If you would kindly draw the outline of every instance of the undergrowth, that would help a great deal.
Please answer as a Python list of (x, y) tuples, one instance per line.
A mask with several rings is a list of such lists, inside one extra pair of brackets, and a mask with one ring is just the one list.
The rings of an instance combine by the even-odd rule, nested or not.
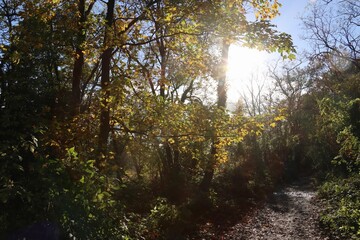
[(359, 227), (360, 223), (360, 174), (356, 174), (345, 179), (334, 179), (324, 183), (319, 190), (319, 195), (325, 204), (325, 207), (321, 214), (320, 220), (323, 227), (330, 231), (331, 234), (342, 239), (360, 239), (360, 231)]

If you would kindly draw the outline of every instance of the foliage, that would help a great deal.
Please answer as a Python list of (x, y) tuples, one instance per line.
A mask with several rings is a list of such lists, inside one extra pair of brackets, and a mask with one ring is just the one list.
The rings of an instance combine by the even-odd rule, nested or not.
[[(79, 159), (76, 152), (72, 148), (68, 150), (67, 157), (64, 161), (40, 158), (36, 158), (32, 166), (31, 172), (25, 175), (21, 167), (17, 179), (13, 180), (4, 174), (1, 180), (4, 187), (1, 192), (2, 208), (7, 210), (3, 212), (1, 220), (3, 229), (2, 232), (16, 229), (30, 223), (46, 220), (53, 222), (59, 225), (63, 232), (72, 236), (72, 238), (118, 238), (122, 236), (126, 237), (128, 230), (126, 226), (126, 222), (123, 216), (123, 207), (117, 203), (111, 196), (119, 187), (119, 183), (115, 182), (103, 175), (99, 175), (94, 167), (94, 161), (88, 161), (84, 162)], [(5, 173), (15, 173), (8, 168)], [(16, 212), (16, 218), (13, 216), (15, 210)], [(27, 181), (30, 177), (32, 182)]]
[[(319, 190), (319, 196), (324, 199), (327, 205), (322, 214), (321, 221), (324, 226), (330, 229), (333, 234), (348, 239), (358, 239), (360, 235), (359, 227), (360, 217), (359, 207), (360, 209), (359, 182), (359, 139), (358, 135), (354, 134), (354, 129), (358, 127), (358, 122), (349, 120), (351, 115), (352, 109), (357, 108), (358, 99), (355, 99), (346, 103), (342, 116), (337, 116), (336, 119), (342, 123), (342, 127), (337, 132), (337, 142), (340, 146), (338, 154), (331, 162), (336, 166), (342, 166), (340, 174), (346, 177), (327, 180)], [(343, 121), (346, 116), (347, 121)], [(338, 175), (339, 171), (334, 172)]]
[[(48, 204), (52, 205), (65, 232), (69, 233), (77, 238), (117, 238), (120, 236), (125, 236), (127, 229), (125, 220), (123, 217), (123, 207), (113, 198), (114, 192), (121, 187), (120, 183), (113, 179), (105, 175), (98, 173), (94, 165), (95, 161), (91, 160), (84, 161), (79, 158), (74, 148), (67, 149), (67, 158), (63, 160), (66, 163), (58, 162), (49, 162), (47, 167), (50, 169), (43, 169), (50, 174), (61, 174), (63, 178), (67, 176), (67, 182), (63, 183), (49, 179), (48, 185), (53, 185), (48, 193), (50, 198)], [(56, 173), (50, 173), (53, 168)], [(44, 176), (43, 179), (48, 180)], [(55, 186), (52, 184), (60, 184)]]
[[(304, 68), (288, 66), (283, 74), (273, 76), (276, 82), (275, 89), (283, 98), (276, 100), (270, 96), (248, 117), (244, 110), (232, 113), (225, 109), (226, 95), (219, 97), (221, 104), (217, 104), (205, 88), (226, 80), (226, 47), (235, 42), (270, 52), (278, 52), (285, 58), (294, 59), (295, 49), (288, 34), (277, 31), (271, 20), (279, 14), (280, 3), (276, 0), (178, 1), (93, 1), (88, 0), (66, 1), (16, 1), (2, 0), (0, 4), (0, 130), (0, 154), (2, 165), (0, 172), (0, 207), (5, 210), (0, 214), (0, 233), (4, 235), (35, 222), (50, 221), (58, 224), (64, 237), (83, 239), (173, 238), (182, 235), (194, 225), (191, 220), (197, 220), (211, 208), (221, 209), (246, 199), (263, 197), (278, 183), (299, 173), (322, 172), (346, 177), (356, 175), (347, 181), (354, 183), (359, 169), (359, 91), (356, 42), (350, 40), (347, 51), (330, 43), (351, 39), (353, 32), (353, 15), (349, 18), (351, 25), (346, 25), (328, 42), (317, 41), (321, 50), (330, 45), (331, 56), (322, 53)], [(359, 204), (343, 194), (341, 189), (352, 191), (353, 187), (345, 184), (333, 192), (327, 186), (323, 192), (326, 198), (335, 197), (324, 223), (336, 228), (335, 218), (340, 220), (342, 234), (354, 234), (359, 213), (353, 210)], [(344, 1), (342, 18), (352, 11), (350, 1)], [(208, 193), (203, 192), (202, 184), (208, 174)], [(350, 49), (350, 61), (342, 60)], [(318, 23), (320, 16), (316, 15), (312, 22)], [(250, 12), (255, 14), (253, 21), (248, 17)], [(314, 35), (327, 31), (313, 31)]]
[(148, 217), (147, 217), (149, 233), (149, 238), (154, 239), (161, 239), (165, 237), (165, 239), (173, 238), (182, 235), (180, 231), (184, 226), (181, 221), (180, 212), (177, 206), (168, 203), (166, 199), (159, 198), (157, 200)]
[(351, 121), (350, 118), (354, 118), (353, 117), (354, 112), (358, 113), (358, 104), (359, 100), (358, 98), (349, 102), (347, 106), (347, 114), (349, 118), (348, 123), (351, 125), (346, 126), (343, 130), (339, 132), (338, 136), (337, 141), (341, 146), (340, 151), (339, 149), (339, 154), (333, 161), (334, 164), (345, 164), (346, 168), (349, 173), (359, 173), (359, 166), (360, 162), (359, 156), (360, 148), (359, 136), (356, 131), (359, 125), (359, 122), (355, 120)]
[(319, 191), (319, 195), (327, 205), (321, 215), (321, 223), (335, 235), (340, 236), (345, 239), (358, 239), (360, 235), (359, 225), (360, 221), (360, 201), (359, 203), (360, 196), (359, 192), (360, 182), (359, 174), (356, 174), (346, 179), (335, 179), (327, 182), (322, 185)]

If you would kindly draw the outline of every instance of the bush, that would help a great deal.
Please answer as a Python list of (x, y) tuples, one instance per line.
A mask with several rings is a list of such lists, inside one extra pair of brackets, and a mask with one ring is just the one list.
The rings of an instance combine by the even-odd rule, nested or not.
[(320, 220), (322, 225), (329, 230), (333, 235), (341, 237), (345, 239), (360, 239), (360, 231), (359, 227), (360, 223), (360, 175), (356, 174), (346, 179), (336, 180), (327, 182), (319, 189), (319, 196), (325, 201), (325, 209), (322, 211)]
[(191, 223), (191, 214), (185, 205), (177, 206), (169, 203), (167, 199), (163, 198), (158, 198), (155, 204), (146, 220), (147, 232), (147, 239), (183, 239), (184, 236), (194, 223)]

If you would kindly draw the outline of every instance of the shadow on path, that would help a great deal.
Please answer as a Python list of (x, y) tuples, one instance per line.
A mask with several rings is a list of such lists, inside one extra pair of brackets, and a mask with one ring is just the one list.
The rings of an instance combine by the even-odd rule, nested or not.
[(322, 236), (318, 226), (318, 214), (319, 210), (315, 203), (315, 192), (308, 181), (304, 180), (281, 188), (272, 195), (262, 208), (258, 209), (246, 220), (235, 225), (216, 239), (230, 240), (231, 239), (247, 240), (245, 239), (254, 240), (260, 239), (273, 240), (300, 240), (304, 239), (319, 240), (325, 240), (330, 238)]

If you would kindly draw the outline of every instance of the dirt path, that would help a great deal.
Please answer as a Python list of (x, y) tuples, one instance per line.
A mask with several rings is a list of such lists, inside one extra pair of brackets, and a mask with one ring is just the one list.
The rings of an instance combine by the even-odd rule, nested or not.
[(305, 183), (298, 183), (284, 188), (280, 191), (276, 192), (272, 196), (262, 209), (257, 210), (250, 219), (245, 219), (245, 222), (237, 224), (224, 234), (220, 239), (248, 239), (255, 240), (259, 239), (274, 240), (300, 240), (304, 239), (319, 240), (329, 239), (321, 235), (318, 225), (317, 218), (318, 209), (314, 203), (315, 192)]
[(207, 236), (203, 236), (199, 239), (245, 240), (258, 240), (262, 239), (267, 240), (325, 240), (330, 239), (322, 235), (318, 227), (318, 208), (315, 203), (315, 192), (309, 186), (309, 184), (302, 182), (285, 187), (274, 193), (272, 197), (266, 202), (262, 208), (256, 210), (248, 216), (244, 217), (242, 221), (229, 229), (221, 233), (211, 234)]

